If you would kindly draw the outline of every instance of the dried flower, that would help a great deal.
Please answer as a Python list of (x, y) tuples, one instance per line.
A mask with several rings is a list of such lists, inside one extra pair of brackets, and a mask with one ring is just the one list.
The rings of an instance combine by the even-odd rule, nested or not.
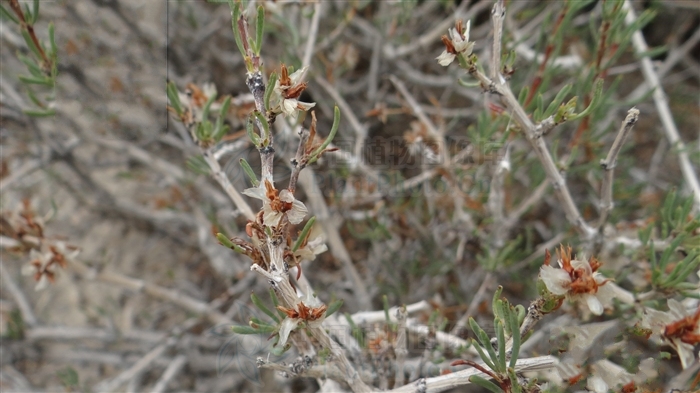
[(281, 311), (288, 315), (282, 322), (279, 329), (279, 345), (284, 346), (290, 333), (298, 327), (299, 323), (305, 322), (312, 327), (320, 327), (325, 317), (325, 313), (327, 309), (326, 305), (321, 303), (311, 292), (310, 288), (307, 288), (306, 295), (296, 305), (294, 309), (290, 309), (280, 306), (276, 307)]
[(49, 282), (55, 282), (55, 268), (52, 262), (52, 253), (41, 253), (33, 249), (30, 252), (30, 261), (22, 267), (22, 274), (28, 276), (32, 276), (36, 282), (35, 289), (37, 291), (44, 289), (48, 286)]
[(457, 21), (455, 28), (448, 29), (449, 37), (446, 35), (442, 35), (442, 41), (445, 46), (445, 50), (436, 58), (441, 66), (447, 66), (451, 64), (459, 54), (466, 56), (471, 56), (475, 42), (469, 42), (470, 26), (470, 21), (467, 22), (466, 29), (463, 29), (462, 25), (462, 21)]
[(601, 274), (596, 272), (601, 264), (596, 258), (592, 257), (587, 260), (571, 260), (571, 248), (562, 246), (558, 252), (558, 262), (561, 269), (554, 268), (547, 263), (541, 268), (540, 277), (550, 293), (559, 296), (565, 296), (573, 300), (580, 299), (584, 300), (593, 314), (601, 315), (605, 307), (611, 305), (612, 298), (617, 296), (613, 287), (604, 285), (610, 281)]
[(266, 179), (259, 187), (250, 188), (243, 191), (243, 194), (263, 201), (263, 223), (268, 226), (277, 226), (285, 213), (290, 223), (297, 224), (303, 220), (308, 211), (305, 205), (300, 201), (296, 200), (291, 192), (286, 189), (279, 191)]
[(667, 303), (669, 309), (668, 313), (649, 308), (645, 308), (641, 326), (651, 330), (653, 336), (662, 341), (666, 342), (674, 348), (678, 354), (684, 369), (694, 361), (695, 357), (693, 350), (695, 345), (700, 343), (700, 307), (693, 313), (687, 310), (682, 303), (673, 299), (669, 299)]
[(67, 245), (63, 242), (58, 242), (54, 245), (50, 245), (48, 252), (41, 253), (35, 249), (30, 250), (30, 261), (22, 267), (22, 274), (28, 276), (32, 276), (37, 283), (35, 287), (37, 291), (44, 289), (51, 283), (55, 281), (57, 265), (63, 268), (67, 268), (67, 262), (78, 255), (79, 250)]
[(274, 88), (274, 92), (279, 101), (279, 108), (282, 113), (289, 116), (293, 116), (296, 110), (300, 110), (307, 111), (315, 106), (315, 103), (306, 103), (298, 100), (307, 85), (305, 82), (301, 82), (302, 77), (306, 71), (306, 67), (298, 70), (289, 75), (286, 66), (282, 64), (281, 71), (281, 75), (275, 84)]

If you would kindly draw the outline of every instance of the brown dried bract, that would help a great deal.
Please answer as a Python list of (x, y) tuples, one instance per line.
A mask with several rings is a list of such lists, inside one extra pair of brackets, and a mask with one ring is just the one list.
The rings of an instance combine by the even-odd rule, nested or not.
[(671, 339), (676, 338), (680, 339), (682, 342), (693, 345), (700, 343), (700, 335), (698, 332), (698, 324), (700, 321), (700, 307), (698, 307), (697, 311), (692, 315), (667, 325), (664, 330), (664, 336)]

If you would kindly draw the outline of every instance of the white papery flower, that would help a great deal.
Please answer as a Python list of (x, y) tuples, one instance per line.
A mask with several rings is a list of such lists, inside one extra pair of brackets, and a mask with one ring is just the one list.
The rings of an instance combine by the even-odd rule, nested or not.
[(309, 261), (313, 261), (316, 257), (316, 256), (328, 250), (323, 233), (323, 230), (320, 225), (314, 225), (309, 234), (308, 235), (308, 241), (293, 254), (300, 262), (304, 260)]
[(322, 303), (319, 299), (314, 296), (308, 287), (306, 293), (299, 301), (293, 309), (289, 309), (279, 306), (278, 309), (286, 313), (287, 317), (281, 323), (279, 331), (279, 340), (278, 345), (284, 346), (286, 343), (291, 332), (298, 327), (301, 322), (305, 322), (310, 327), (316, 328), (321, 326), (325, 317), (327, 306)]
[(618, 295), (612, 285), (604, 285), (610, 281), (597, 271), (601, 264), (594, 257), (587, 260), (571, 260), (571, 248), (562, 248), (558, 251), (559, 257), (557, 261), (560, 267), (559, 269), (547, 264), (541, 267), (540, 274), (541, 279), (552, 294), (559, 296), (565, 296), (572, 300), (583, 300), (594, 315), (601, 315), (605, 308), (612, 305), (612, 299)]
[(700, 342), (700, 306), (694, 313), (686, 309), (681, 302), (674, 299), (669, 299), (667, 303), (669, 311), (665, 312), (656, 310), (651, 308), (645, 308), (641, 323), (641, 327), (651, 330), (652, 334), (652, 338), (658, 342), (665, 342), (672, 346), (678, 354), (683, 370), (691, 365), (695, 360), (694, 345)]
[(44, 289), (48, 286), (49, 282), (53, 280), (55, 267), (51, 263), (53, 258), (53, 254), (49, 252), (45, 253), (41, 253), (33, 249), (30, 252), (30, 261), (23, 265), (21, 271), (24, 276), (33, 276), (36, 282), (35, 289), (37, 291)]
[(448, 29), (449, 36), (443, 36), (442, 40), (446, 48), (437, 58), (439, 64), (443, 66), (448, 66), (455, 60), (458, 54), (468, 56), (472, 54), (475, 42), (469, 42), (470, 28), (470, 21), (468, 21), (463, 35), (459, 31), (461, 28), (461, 21), (457, 21), (457, 27)]
[(592, 376), (588, 378), (586, 388), (590, 391), (597, 393), (608, 393), (608, 386), (603, 379), (597, 376)]
[(308, 212), (306, 206), (300, 201), (296, 200), (291, 192), (286, 189), (280, 191), (276, 190), (269, 181), (265, 180), (260, 186), (247, 189), (243, 191), (243, 194), (263, 201), (263, 220), (265, 225), (270, 226), (276, 226), (285, 213), (290, 223), (297, 224), (301, 222)]
[(295, 116), (297, 110), (307, 111), (314, 107), (316, 103), (308, 103), (297, 100), (307, 85), (301, 81), (308, 67), (301, 68), (285, 78), (286, 74), (286, 68), (283, 64), (281, 77), (276, 82), (273, 91), (278, 100), (281, 112), (288, 116)]

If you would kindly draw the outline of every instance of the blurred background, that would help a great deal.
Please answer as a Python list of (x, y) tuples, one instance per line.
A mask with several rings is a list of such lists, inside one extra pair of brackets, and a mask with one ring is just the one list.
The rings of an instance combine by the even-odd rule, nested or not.
[[(228, 5), (201, 1), (43, 0), (35, 29), (40, 40), (48, 40), (48, 23), (54, 22), (59, 72), (54, 89), (31, 86), (39, 97), (51, 96), (54, 117), (31, 117), (21, 112), (33, 104), (18, 76), (27, 71), (17, 54), (29, 54), (19, 27), (4, 16), (0, 25), (0, 201), (3, 212), (2, 236), (11, 237), (11, 216), (32, 210), (47, 239), (68, 245), (87, 270), (59, 268), (54, 283), (37, 292), (35, 279), (20, 273), (31, 258), (26, 249), (2, 246), (0, 389), (4, 391), (81, 391), (318, 392), (320, 380), (308, 378), (286, 379), (277, 372), (255, 368), (255, 357), (269, 355), (267, 336), (234, 336), (228, 328), (258, 314), (249, 297), (252, 291), (269, 303), (268, 284), (250, 271), (250, 261), (216, 243), (212, 230), (242, 236), (246, 222), (218, 185), (195, 165), (201, 153), (182, 126), (167, 113), (166, 80), (179, 86), (214, 84), (219, 94), (235, 97), (227, 118), (232, 130), (226, 141), (232, 147), (219, 161), (238, 191), (250, 187), (237, 162), (245, 157), (257, 171), (260, 159), (243, 132), (244, 120), (253, 107), (245, 83), (245, 68), (234, 42)], [(298, 68), (307, 53), (311, 55), (304, 101), (314, 102), (322, 136), (330, 129), (334, 103), (340, 106), (343, 123), (333, 144), (339, 148), (313, 167), (317, 188), (302, 187), (297, 195), (317, 215), (322, 208), (342, 240), (303, 269), (322, 300), (343, 299), (342, 313), (368, 312), (346, 270), (352, 264), (366, 287), (371, 309), (382, 310), (384, 294), (390, 306), (428, 301), (431, 309), (415, 317), (449, 332), (467, 312), (488, 326), (490, 297), (498, 283), (513, 303), (526, 304), (536, 296), (535, 283), (545, 250), (582, 241), (567, 220), (530, 145), (510, 124), (499, 103), (480, 89), (456, 65), (441, 67), (435, 59), (445, 48), (439, 39), (457, 19), (470, 20), (474, 50), (487, 69), (492, 44), (491, 1), (418, 1), (379, 2), (264, 1), (267, 19), (262, 55), (267, 72), (278, 71), (281, 63)], [(615, 175), (614, 208), (607, 224), (616, 237), (633, 239), (651, 222), (668, 192), (674, 188), (688, 196), (675, 147), (668, 142), (624, 24), (613, 25), (601, 49), (601, 26), (607, 21), (603, 1), (576, 7), (567, 2), (509, 1), (503, 45), (512, 55), (510, 83), (517, 96), (525, 86), (543, 96), (524, 97), (531, 114), (543, 100), (545, 108), (565, 83), (572, 83), (580, 112), (591, 100), (594, 77), (604, 77), (604, 96), (588, 119), (564, 124), (545, 136), (555, 160), (562, 163), (575, 202), (587, 221), (595, 221), (604, 158), (629, 107), (637, 106), (641, 118), (621, 153)], [(651, 19), (642, 30), (686, 151), (696, 173), (700, 155), (700, 7), (693, 1), (632, 1), (633, 8)], [(633, 292), (644, 286), (645, 261), (629, 243), (610, 241), (594, 250), (610, 276)], [(289, 176), (288, 161), (297, 147), (288, 125), (277, 139), (277, 183), (284, 188)], [(654, 353), (646, 341), (631, 339), (620, 362), (632, 364)], [(501, 176), (500, 221), (489, 197), (498, 168), (508, 162), (509, 171)], [(530, 356), (558, 351), (545, 337), (528, 348)], [(660, 386), (679, 371), (676, 362), (659, 366)], [(368, 370), (380, 370), (380, 356), (369, 349), (365, 359)], [(438, 163), (435, 153), (442, 142), (454, 160)], [(411, 356), (423, 353), (426, 340), (417, 335)], [(440, 373), (440, 349), (428, 358)], [(580, 314), (568, 309), (569, 320), (554, 322), (575, 324)], [(294, 360), (294, 349), (275, 361)], [(600, 343), (617, 343), (613, 333)], [(437, 141), (430, 128), (438, 129), (443, 141)], [(467, 332), (456, 328), (454, 335), (467, 338)], [(375, 327), (363, 326), (368, 338)]]

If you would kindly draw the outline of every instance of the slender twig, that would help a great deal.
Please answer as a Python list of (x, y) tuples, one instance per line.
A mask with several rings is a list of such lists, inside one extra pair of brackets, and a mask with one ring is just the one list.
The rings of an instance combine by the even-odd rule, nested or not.
[(89, 267), (83, 263), (72, 258), (69, 262), (75, 271), (81, 275), (86, 279), (92, 280), (96, 280), (121, 286), (137, 292), (143, 292), (155, 298), (168, 301), (179, 306), (188, 311), (201, 316), (205, 317), (215, 324), (233, 324), (233, 321), (211, 307), (206, 303), (195, 299), (174, 290), (165, 288), (145, 281), (133, 278), (117, 273), (103, 271), (101, 272)]
[[(538, 127), (529, 117), (514, 95), (504, 79), (492, 80), (474, 66), (468, 70), (481, 84), (486, 90), (501, 97), (501, 101), (511, 112), (513, 118), (521, 128), (534, 150), (554, 188), (557, 196), (566, 214), (567, 220), (586, 237), (591, 238), (597, 233), (595, 229), (588, 225), (582, 217), (567, 186), (566, 182), (553, 159), (544, 139), (538, 131)], [(498, 38), (501, 34), (493, 34)], [(499, 14), (494, 14), (495, 19)]]
[(425, 126), (430, 136), (438, 146), (438, 154), (440, 158), (439, 163), (445, 163), (449, 162), (449, 153), (446, 149), (443, 135), (427, 116), (417, 101), (408, 90), (403, 82), (391, 74), (389, 78), (391, 81), (407, 102), (413, 113)]
[(171, 381), (178, 375), (181, 370), (187, 363), (187, 356), (183, 355), (177, 355), (171, 362), (161, 376), (161, 377), (152, 389), (151, 392), (156, 393), (164, 392)]
[(20, 5), (20, 0), (9, 0), (10, 4), (10, 7), (13, 11), (18, 17), (20, 22), (21, 27), (26, 30), (39, 53), (45, 70), (49, 70), (51, 62), (50, 61), (37, 37), (32, 24), (28, 23)]
[[(647, 83), (653, 91), (653, 99), (667, 138), (672, 147), (676, 150), (682, 174), (695, 199), (695, 205), (696, 209), (700, 209), (700, 184), (698, 181), (696, 172), (691, 162), (685, 145), (681, 139), (670, 109), (667, 98), (651, 60), (648, 56), (642, 56), (641, 60), (642, 72)], [(649, 50), (641, 30), (636, 30), (632, 36), (632, 43), (638, 56), (645, 53)], [(635, 11), (628, 0), (624, 0), (623, 9), (627, 11), (625, 18), (625, 22), (629, 25), (633, 24), (637, 19)]]
[(521, 202), (508, 216), (505, 220), (504, 227), (506, 231), (511, 229), (529, 209), (542, 199), (549, 187), (550, 183), (549, 179), (544, 179), (536, 189), (528, 195), (526, 199)]
[(407, 342), (406, 337), (406, 332), (407, 310), (405, 306), (401, 306), (396, 312), (396, 317), (398, 321), (397, 330), (397, 335), (394, 346), (394, 351), (396, 355), (396, 367), (394, 388), (395, 387), (403, 386), (405, 377), (404, 372), (404, 365), (406, 357), (408, 353), (406, 346)]
[[(432, 378), (423, 378), (402, 387), (388, 391), (388, 392), (393, 393), (440, 392), (466, 385), (471, 383), (469, 379), (472, 376), (477, 375), (488, 378), (487, 375), (473, 368), (463, 370)], [(542, 356), (518, 360), (515, 367), (515, 371), (518, 372), (544, 370), (554, 367), (559, 362), (554, 356)]]
[(239, 192), (235, 189), (226, 175), (223, 171), (219, 163), (215, 158), (211, 149), (203, 151), (205, 160), (209, 166), (212, 172), (212, 175), (221, 186), (244, 216), (250, 220), (254, 220), (255, 215), (250, 207)]
[(501, 53), (503, 22), (505, 15), (505, 6), (503, 0), (498, 0), (494, 5), (492, 9), (492, 19), (494, 35), (493, 40), (493, 46), (491, 56), (490, 75), (491, 79), (496, 80), (500, 75)]
[(156, 360), (162, 356), (167, 349), (176, 344), (176, 338), (172, 338), (154, 348), (145, 355), (131, 367), (110, 380), (101, 382), (101, 383), (95, 386), (94, 391), (113, 391), (139, 374), (150, 368)]
[(11, 274), (6, 269), (2, 261), (0, 261), (0, 274), (2, 277), (2, 281), (4, 285), (4, 289), (8, 291), (13, 297), (22, 316), (22, 320), (27, 326), (32, 327), (36, 326), (38, 323), (37, 317), (35, 315), (29, 302), (20, 288), (12, 279)]
[(324, 199), (323, 194), (314, 177), (314, 172), (309, 168), (299, 176), (299, 182), (304, 188), (308, 197), (309, 203), (315, 214), (327, 237), (327, 242), (331, 252), (341, 263), (347, 276), (349, 277), (353, 284), (354, 290), (359, 306), (363, 309), (367, 309), (371, 308), (371, 299), (365, 283), (357, 271), (337, 228), (332, 221), (332, 218)]
[(601, 198), (600, 207), (601, 211), (598, 226), (599, 230), (604, 226), (609, 214), (613, 207), (612, 192), (614, 169), (617, 162), (617, 158), (628, 135), (638, 120), (639, 112), (635, 107), (629, 110), (625, 119), (622, 123), (617, 135), (606, 158), (599, 163), (605, 172), (602, 183), (601, 190)]

